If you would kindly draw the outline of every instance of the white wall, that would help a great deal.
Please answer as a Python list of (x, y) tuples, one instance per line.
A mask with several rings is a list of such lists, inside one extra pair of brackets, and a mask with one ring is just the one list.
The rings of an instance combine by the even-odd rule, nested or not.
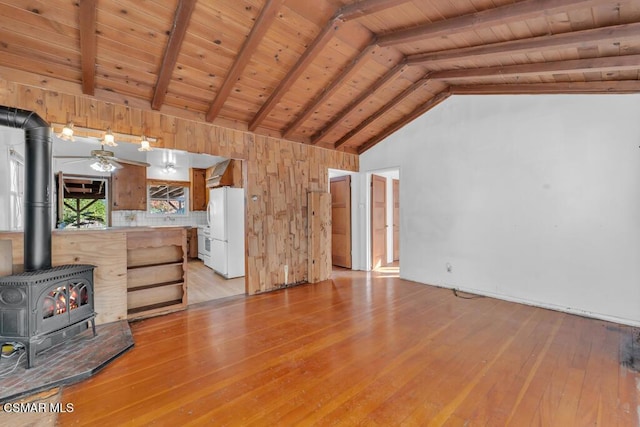
[(361, 173), (400, 165), (401, 277), (415, 281), (465, 290), (640, 326), (640, 119), (640, 95), (538, 95), (534, 96), (483, 96), (453, 97), (360, 156)]
[(24, 130), (4, 126), (0, 126), (0, 230), (11, 230), (11, 213), (10, 202), (11, 178), (9, 165), (10, 159), (10, 150), (13, 149), (24, 157), (25, 142), (24, 139)]

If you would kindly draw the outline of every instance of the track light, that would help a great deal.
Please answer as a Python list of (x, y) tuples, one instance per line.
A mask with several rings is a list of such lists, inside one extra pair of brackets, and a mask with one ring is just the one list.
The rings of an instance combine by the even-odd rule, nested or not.
[(141, 138), (141, 146), (137, 150), (142, 152), (145, 151), (152, 151), (152, 149), (150, 145), (148, 140), (147, 140), (146, 136), (143, 135)]
[(73, 122), (68, 122), (62, 129), (62, 131), (57, 135), (60, 139), (68, 141), (74, 141), (73, 132), (74, 134), (74, 126)]
[(107, 128), (107, 130), (103, 138), (103, 144), (105, 145), (114, 147), (118, 145), (116, 143), (114, 134), (112, 133), (110, 128)]

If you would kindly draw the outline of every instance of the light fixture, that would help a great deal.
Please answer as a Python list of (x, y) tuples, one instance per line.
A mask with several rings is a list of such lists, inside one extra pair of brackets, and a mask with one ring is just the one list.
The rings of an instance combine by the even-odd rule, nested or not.
[(62, 129), (62, 131), (57, 135), (60, 139), (68, 141), (74, 141), (73, 132), (74, 134), (74, 126), (73, 122), (68, 122)]
[[(115, 146), (116, 142), (124, 142), (141, 145), (142, 149), (145, 145), (144, 140), (146, 140), (150, 147), (149, 151), (154, 149), (150, 146), (158, 144), (159, 139), (157, 138), (146, 136), (141, 137), (137, 135), (113, 132), (108, 127), (106, 134), (104, 130), (82, 127), (70, 122), (66, 124), (60, 123), (51, 123), (52, 131), (56, 137), (65, 140), (69, 140), (67, 136), (70, 132), (76, 140), (84, 138), (93, 139), (102, 144), (106, 145)], [(113, 145), (108, 142), (113, 138)], [(70, 130), (65, 130), (66, 127)]]
[(146, 136), (142, 135), (140, 143), (142, 145), (137, 150), (142, 152), (145, 151), (151, 151), (153, 150), (150, 145), (148, 140), (147, 140)]
[(176, 173), (177, 169), (174, 163), (165, 163), (164, 167), (160, 170), (164, 173), (167, 174), (171, 174)]
[(113, 172), (116, 168), (117, 167), (105, 159), (101, 158), (100, 158), (90, 165), (91, 168), (96, 171), (101, 172)]
[(116, 143), (114, 134), (112, 133), (110, 128), (107, 128), (107, 130), (104, 135), (103, 140), (103, 144), (105, 145), (114, 147), (118, 144)]

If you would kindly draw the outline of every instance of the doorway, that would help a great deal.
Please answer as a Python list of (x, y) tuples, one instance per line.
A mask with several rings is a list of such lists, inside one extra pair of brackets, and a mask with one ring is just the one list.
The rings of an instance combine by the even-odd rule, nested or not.
[(387, 264), (387, 228), (386, 226), (387, 216), (386, 212), (387, 208), (387, 192), (386, 188), (387, 182), (386, 178), (375, 174), (371, 178), (371, 242), (372, 270), (375, 270)]
[(351, 234), (351, 175), (330, 178), (331, 208), (332, 250), (332, 265), (352, 269)]

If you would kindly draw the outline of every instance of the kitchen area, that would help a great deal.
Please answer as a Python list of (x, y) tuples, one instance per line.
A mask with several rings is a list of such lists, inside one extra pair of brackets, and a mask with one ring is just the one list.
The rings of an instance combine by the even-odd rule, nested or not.
[[(54, 175), (52, 240), (54, 265), (62, 258), (67, 262), (84, 262), (96, 264), (96, 307), (98, 324), (123, 319), (131, 320), (183, 309), (192, 304), (245, 293), (244, 220), (244, 198), (242, 162), (237, 160), (151, 147), (148, 152), (143, 145), (126, 142), (126, 138), (117, 134), (113, 145), (105, 146), (105, 136), (98, 138), (77, 135), (71, 140), (62, 140), (62, 129), (54, 129), (52, 171)], [(1, 128), (0, 149), (3, 176), (0, 182), (7, 183), (0, 191), (0, 197), (8, 211), (2, 214), (0, 238), (13, 243), (11, 269), (15, 273), (21, 270), (22, 255), (20, 195), (24, 188), (24, 136), (21, 130)]]

